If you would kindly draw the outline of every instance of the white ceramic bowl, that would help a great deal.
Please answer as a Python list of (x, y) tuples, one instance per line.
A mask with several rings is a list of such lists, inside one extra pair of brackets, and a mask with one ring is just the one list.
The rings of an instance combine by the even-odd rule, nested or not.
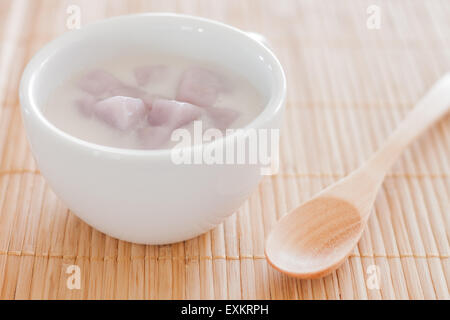
[[(58, 129), (43, 116), (42, 108), (51, 92), (73, 73), (104, 59), (112, 59), (128, 53), (162, 52), (181, 55), (218, 63), (246, 77), (264, 96), (267, 102), (263, 111), (245, 128), (279, 128), (285, 100), (286, 84), (284, 73), (278, 60), (268, 48), (244, 32), (225, 24), (201, 18), (174, 14), (141, 14), (113, 18), (89, 25), (79, 30), (67, 32), (41, 49), (30, 61), (22, 77), (20, 89), (20, 98), (24, 123), (31, 149), (40, 170), (54, 191), (76, 215), (89, 224), (103, 232), (117, 238), (138, 243), (159, 244), (181, 241), (191, 238), (210, 229), (236, 210), (257, 186), (262, 176), (258, 165), (175, 165), (171, 158), (171, 150), (137, 150), (112, 148), (81, 140)], [(237, 137), (231, 134), (225, 138), (226, 144)]]

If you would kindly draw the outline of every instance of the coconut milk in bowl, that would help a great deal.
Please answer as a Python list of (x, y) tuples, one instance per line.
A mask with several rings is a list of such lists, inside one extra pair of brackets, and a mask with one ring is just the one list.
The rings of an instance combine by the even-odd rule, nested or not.
[[(201, 123), (202, 130), (215, 129), (220, 130), (225, 135), (227, 129), (243, 128), (249, 123), (263, 110), (264, 99), (254, 86), (245, 78), (227, 70), (219, 65), (176, 56), (157, 54), (148, 54), (140, 57), (125, 56), (76, 73), (52, 92), (43, 110), (45, 117), (60, 129), (78, 138), (94, 143), (111, 147), (133, 149), (165, 149), (175, 147), (177, 142), (170, 138), (173, 131), (182, 128), (193, 136), (194, 121)], [(199, 139), (191, 139), (192, 144)]]

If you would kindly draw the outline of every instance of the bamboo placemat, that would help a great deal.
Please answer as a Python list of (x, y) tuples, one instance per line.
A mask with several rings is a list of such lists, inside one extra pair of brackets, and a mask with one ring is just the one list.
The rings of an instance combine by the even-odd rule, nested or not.
[[(180, 1), (49, 1), (3, 0), (0, 4), (0, 299), (53, 298), (122, 298), (169, 299), (174, 298), (357, 299), (449, 299), (450, 274), (449, 243), (450, 218), (450, 116), (446, 118), (410, 147), (390, 172), (376, 201), (374, 212), (362, 239), (347, 262), (330, 276), (315, 281), (300, 281), (283, 276), (268, 265), (263, 254), (264, 238), (279, 217), (321, 189), (354, 169), (376, 149), (429, 86), (450, 68), (450, 3), (446, 1), (251, 1)], [(285, 68), (289, 84), (287, 107), (281, 149), (281, 169), (278, 175), (265, 178), (257, 190), (239, 211), (212, 231), (192, 240), (165, 246), (145, 246), (123, 242), (101, 234), (75, 217), (53, 193), (39, 173), (28, 148), (21, 120), (18, 97), (19, 78), (28, 60), (47, 41), (66, 31), (67, 9), (69, 5), (79, 5), (83, 24), (120, 14), (150, 11), (170, 11), (204, 16), (266, 35)], [(66, 269), (70, 264), (79, 266), (81, 273), (81, 289), (68, 290)], [(377, 5), (380, 10), (380, 29), (370, 29), (366, 26), (369, 5)]]

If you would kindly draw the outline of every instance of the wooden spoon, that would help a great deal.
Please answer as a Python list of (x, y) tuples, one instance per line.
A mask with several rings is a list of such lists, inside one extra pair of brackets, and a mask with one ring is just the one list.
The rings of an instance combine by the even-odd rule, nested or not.
[(449, 111), (450, 107), (450, 72), (436, 83), (407, 116), (385, 143), (373, 156), (358, 169), (343, 179), (325, 189), (312, 199), (301, 205), (280, 219), (266, 240), (265, 254), (270, 264), (276, 269), (291, 276), (302, 278), (316, 278), (321, 277), (333, 271), (340, 266), (351, 252), (359, 240), (372, 210), (373, 203), (387, 171), (398, 157), (407, 145)]

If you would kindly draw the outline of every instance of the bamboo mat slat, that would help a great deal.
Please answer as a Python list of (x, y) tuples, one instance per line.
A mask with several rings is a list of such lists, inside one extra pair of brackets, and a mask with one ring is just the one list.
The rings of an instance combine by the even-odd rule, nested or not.
[[(450, 69), (450, 3), (446, 1), (365, 1), (289, 1), (230, 0), (224, 1), (191, 0), (175, 1), (97, 1), (8, 0), (0, 2), (0, 299), (306, 299), (449, 299), (450, 273), (450, 116), (446, 117), (410, 147), (388, 174), (376, 201), (373, 214), (359, 244), (341, 268), (323, 279), (302, 281), (286, 277), (270, 267), (264, 257), (264, 237), (281, 216), (323, 188), (357, 168), (386, 138), (431, 84)], [(279, 174), (264, 178), (259, 187), (237, 212), (212, 231), (185, 242), (162, 246), (144, 246), (116, 240), (93, 229), (74, 216), (54, 194), (39, 172), (29, 150), (21, 120), (18, 96), (20, 76), (28, 60), (46, 42), (65, 32), (68, 5), (79, 5), (83, 24), (122, 14), (152, 11), (177, 12), (204, 16), (266, 35), (285, 68), (288, 81), (288, 98), (281, 143), (281, 168)], [(377, 4), (381, 10), (381, 29), (369, 30), (366, 26), (367, 6)], [(68, 290), (66, 269), (76, 264), (81, 270), (81, 289)], [(377, 270), (378, 287), (371, 284), (373, 270)]]

